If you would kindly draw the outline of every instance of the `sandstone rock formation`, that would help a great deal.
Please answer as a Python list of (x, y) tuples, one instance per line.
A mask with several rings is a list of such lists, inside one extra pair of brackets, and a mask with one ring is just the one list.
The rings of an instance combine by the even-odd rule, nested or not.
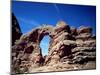
[[(96, 39), (94, 35), (92, 33), (92, 29), (90, 27), (86, 27), (82, 26), (78, 29), (69, 26), (69, 25), (62, 21), (59, 21), (56, 26), (57, 27), (50, 26), (52, 25), (47, 25), (34, 29), (28, 33), (27, 34), (23, 34), (18, 41), (16, 41), (14, 46), (12, 46), (12, 72), (15, 73), (26, 73), (43, 72), (62, 71), (71, 70), (89, 69), (95, 69), (96, 67)], [(40, 43), (43, 38), (45, 35), (49, 35), (51, 39), (49, 44), (50, 44), (48, 51), (48, 55), (44, 57), (43, 56), (41, 52)]]
[(19, 24), (16, 18), (12, 12), (12, 45), (14, 45), (14, 42), (19, 39), (22, 34), (21, 30), (19, 26)]

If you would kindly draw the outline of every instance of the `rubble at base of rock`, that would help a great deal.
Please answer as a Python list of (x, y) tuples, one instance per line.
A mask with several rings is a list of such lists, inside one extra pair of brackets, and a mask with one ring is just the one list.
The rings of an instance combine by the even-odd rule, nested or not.
[[(12, 48), (12, 72), (15, 73), (25, 73), (44, 72), (61, 71), (71, 70), (88, 69), (94, 69), (96, 68), (95, 64), (96, 66), (96, 38), (93, 38), (92, 31), (93, 30), (89, 27), (85, 27), (83, 26), (78, 29), (74, 28), (72, 28), (67, 24), (64, 22), (62, 21), (56, 24), (58, 25), (55, 27), (49, 26), (49, 25), (37, 28), (38, 29), (33, 29), (32, 31), (24, 35), (22, 35), (20, 39), (15, 44)], [(49, 35), (51, 39), (50, 42), (49, 50), (48, 51), (48, 55), (44, 57), (43, 57), (41, 52), (40, 43), (43, 38), (45, 35)]]

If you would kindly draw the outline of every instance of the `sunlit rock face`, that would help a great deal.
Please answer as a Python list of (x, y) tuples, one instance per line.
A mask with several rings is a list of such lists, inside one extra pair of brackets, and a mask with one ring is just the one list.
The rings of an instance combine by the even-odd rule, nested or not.
[[(89, 27), (85, 27), (83, 26), (78, 29), (71, 27), (63, 21), (59, 21), (56, 26), (57, 27), (53, 27), (49, 25), (45, 25), (41, 27), (34, 29), (30, 32), (21, 36), (20, 38), (15, 44), (12, 48), (12, 65), (13, 73), (25, 73), (42, 72), (59, 71), (71, 70), (82, 69), (94, 69), (96, 68), (95, 64), (96, 58), (96, 39), (94, 35), (92, 35), (92, 29)], [(40, 47), (40, 43), (44, 36), (45, 36), (47, 35), (51, 38), (50, 40), (48, 52), (48, 55), (44, 56), (43, 56), (41, 51), (42, 51)]]

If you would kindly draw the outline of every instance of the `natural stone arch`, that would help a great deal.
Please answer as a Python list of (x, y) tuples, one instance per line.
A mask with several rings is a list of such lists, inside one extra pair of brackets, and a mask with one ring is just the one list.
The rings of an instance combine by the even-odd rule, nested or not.
[[(69, 61), (69, 63), (80, 63), (81, 61), (82, 60), (78, 61), (78, 51), (79, 53), (85, 50), (86, 52), (86, 50), (90, 50), (94, 51), (95, 54), (95, 47), (96, 45), (95, 40), (95, 36), (94, 38), (91, 34), (92, 31), (88, 28), (85, 27), (81, 29), (73, 29), (73, 28), (71, 29), (66, 23), (61, 21), (62, 22), (57, 23), (57, 26), (53, 27), (49, 25), (47, 25), (34, 29), (28, 33), (21, 36), (21, 38), (17, 41), (16, 42), (14, 46), (12, 48), (12, 58), (13, 56), (12, 60), (13, 60), (12, 62), (14, 71), (18, 71), (16, 70), (17, 66), (21, 72), (22, 68), (24, 68), (25, 69), (27, 65), (28, 71), (29, 72), (34, 72), (30, 69), (32, 68), (36, 68), (37, 65), (38, 67), (42, 65), (51, 65), (56, 64), (61, 61), (63, 62), (63, 60), (65, 61)], [(45, 59), (43, 57), (41, 52), (40, 43), (43, 38), (46, 35), (50, 36), (51, 40), (50, 41), (49, 49), (48, 50), (48, 54)], [(80, 46), (86, 46), (84, 45), (88, 46), (92, 46), (94, 48), (83, 48)], [(95, 55), (94, 54), (92, 59), (95, 59)], [(90, 57), (86, 56), (90, 59), (92, 58)], [(81, 59), (81, 57), (83, 58), (84, 56), (80, 56)], [(82, 42), (82, 41), (87, 41), (85, 42)], [(72, 59), (71, 61), (68, 59)], [(86, 43), (86, 42), (88, 42), (88, 44)], [(81, 42), (79, 41), (81, 40)], [(86, 59), (85, 57), (84, 59)], [(23, 63), (24, 61), (24, 65)], [(83, 49), (80, 49), (81, 48)]]
[[(23, 50), (22, 54), (23, 52), (21, 59), (21, 61), (24, 61), (30, 63), (31, 67), (33, 63), (36, 64), (38, 63), (38, 66), (42, 64), (43, 63), (50, 62), (52, 58), (54, 62), (55, 61), (59, 61), (61, 55), (62, 57), (63, 53), (63, 52), (59, 50), (61, 48), (59, 47), (63, 45), (59, 43), (61, 42), (59, 41), (64, 41), (66, 39), (69, 39), (70, 28), (66, 23), (61, 21), (62, 22), (57, 23), (57, 26), (55, 27), (49, 25), (45, 25), (41, 27), (39, 27), (35, 29), (34, 29), (30, 32), (21, 36), (21, 38), (17, 41), (15, 46), (13, 46), (14, 48), (12, 49), (16, 51), (19, 50), (18, 53), (19, 55), (21, 50), (22, 52)], [(50, 45), (48, 50), (48, 54), (46, 58), (45, 57), (45, 61), (44, 58), (42, 56), (40, 45), (41, 40), (42, 40), (45, 35), (46, 35), (50, 36), (51, 40), (50, 41)], [(55, 40), (58, 39), (58, 37), (63, 34), (64, 32), (64, 35), (59, 38), (59, 40)], [(67, 37), (64, 39), (64, 38), (62, 40), (62, 37)], [(56, 48), (53, 47), (55, 46)], [(30, 68), (29, 66), (28, 68)]]
[[(36, 52), (37, 54), (37, 52), (41, 54), (40, 45), (40, 43), (44, 36), (48, 35), (52, 40), (53, 32), (54, 31), (52, 26), (42, 26), (44, 27), (33, 30), (32, 31), (28, 36), (31, 36), (28, 38), (32, 40), (29, 42), (33, 42), (32, 43), (37, 45), (39, 48), (35, 49), (37, 50)], [(39, 52), (39, 50), (40, 50), (40, 51)]]

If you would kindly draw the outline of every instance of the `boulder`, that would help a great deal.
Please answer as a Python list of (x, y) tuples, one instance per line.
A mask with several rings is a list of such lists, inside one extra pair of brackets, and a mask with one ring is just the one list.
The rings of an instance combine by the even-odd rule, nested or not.
[(78, 34), (85, 33), (92, 33), (92, 28), (91, 27), (81, 26), (80, 26), (78, 30)]

